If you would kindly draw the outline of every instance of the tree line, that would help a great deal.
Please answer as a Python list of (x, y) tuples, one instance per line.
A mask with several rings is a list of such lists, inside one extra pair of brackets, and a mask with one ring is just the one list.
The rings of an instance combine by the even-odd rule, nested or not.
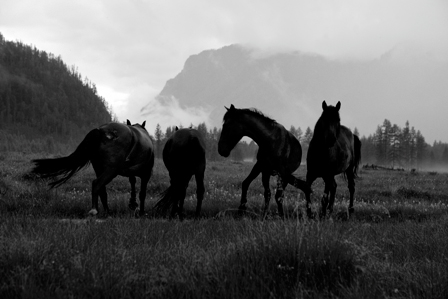
[(423, 135), (406, 121), (405, 126), (401, 127), (396, 124), (392, 124), (389, 120), (385, 119), (382, 124), (377, 126), (376, 132), (367, 137), (363, 136), (361, 139), (362, 145), (362, 158), (364, 163), (373, 163), (395, 167), (416, 168), (421, 168), (448, 167), (448, 144), (440, 141), (434, 141), (432, 146), (427, 143)]
[[(423, 168), (441, 166), (448, 166), (448, 144), (435, 141), (432, 146), (427, 143), (420, 131), (410, 126), (408, 120), (403, 128), (396, 124), (392, 124), (389, 120), (385, 119), (382, 125), (378, 125), (375, 133), (368, 136), (364, 136), (360, 137), (362, 144), (362, 151), (361, 155), (363, 164), (374, 164), (394, 167), (417, 168)], [(208, 129), (204, 122), (196, 126), (192, 124), (188, 127), (194, 128), (201, 132), (205, 139), (206, 143), (206, 156), (208, 160), (215, 161), (225, 159), (219, 155), (217, 150), (219, 138), (221, 133), (221, 128)], [(258, 146), (253, 140), (248, 141), (240, 141), (231, 153), (230, 158), (239, 161), (246, 159), (253, 160), (257, 154)], [(309, 126), (303, 131), (300, 127), (296, 127), (292, 125), (289, 130), (300, 142), (302, 147), (302, 162), (305, 162), (309, 145), (313, 135), (313, 131)], [(175, 131), (175, 126), (167, 127), (164, 132), (161, 126), (157, 124), (154, 134), (156, 157), (161, 158), (163, 148), (167, 140)], [(359, 136), (358, 128), (354, 128), (353, 133)]]

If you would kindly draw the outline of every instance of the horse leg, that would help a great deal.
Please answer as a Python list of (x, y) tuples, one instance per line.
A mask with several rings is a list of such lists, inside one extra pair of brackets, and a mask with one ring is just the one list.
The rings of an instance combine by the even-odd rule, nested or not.
[(186, 191), (188, 186), (189, 180), (191, 179), (191, 175), (190, 177), (186, 182), (183, 187), (184, 188), (180, 188), (178, 198), (178, 211), (179, 219), (182, 221), (185, 217), (183, 210), (184, 210), (183, 208), (186, 195)]
[(348, 211), (349, 212), (349, 216), (354, 213), (354, 200), (355, 186), (355, 182), (354, 178), (355, 176), (353, 170), (354, 169), (351, 169), (346, 171), (346, 175), (348, 183), (348, 187), (350, 195), (350, 199)]
[(283, 218), (284, 217), (283, 204), (284, 190), (286, 187), (288, 183), (287, 184), (287, 179), (281, 178), (283, 177), (279, 174), (278, 173), (277, 180), (277, 188), (275, 196), (276, 204), (277, 202), (279, 216)]
[(148, 181), (149, 183), (150, 176), (144, 176), (140, 178), (141, 182), (141, 186), (139, 194), (139, 200), (140, 204), (139, 211), (139, 216), (141, 216), (145, 215), (145, 202), (147, 187)]
[(260, 162), (256, 161), (258, 162), (255, 164), (247, 178), (243, 181), (242, 185), (242, 189), (241, 202), (239, 208), (240, 212), (246, 210), (247, 196), (247, 191), (252, 181), (260, 174), (261, 170), (261, 166)]
[(205, 172), (201, 171), (197, 173), (196, 172), (195, 177), (197, 187), (196, 191), (197, 199), (197, 203), (195, 215), (196, 218), (199, 218), (200, 214), (205, 191), (204, 182), (204, 173)]
[(311, 219), (313, 218), (313, 214), (311, 208), (311, 187), (313, 183), (316, 179), (317, 178), (314, 174), (313, 176), (308, 170), (307, 174), (306, 179), (307, 188), (305, 192), (306, 200), (306, 208), (307, 216), (310, 220)]
[(99, 191), (98, 194), (102, 203), (104, 209), (107, 215), (108, 213), (109, 215), (109, 210), (107, 198), (108, 197), (107, 194), (106, 187), (104, 186), (102, 186)]
[(312, 192), (309, 185), (308, 185), (306, 181), (299, 179), (290, 174), (288, 177), (288, 184), (289, 184), (299, 189), (306, 194), (306, 192)]
[(97, 179), (93, 180), (92, 185), (92, 208), (89, 212), (89, 215), (94, 216), (98, 214), (98, 196), (102, 193), (101, 200), (105, 211), (108, 215), (109, 211), (107, 200), (107, 196), (103, 196), (106, 192), (105, 187), (111, 180), (117, 176), (117, 174), (115, 170), (110, 169), (103, 172)]
[(326, 216), (327, 209), (329, 201), (329, 195), (332, 184), (332, 179), (335, 179), (333, 178), (325, 177), (324, 180), (325, 186), (324, 193), (321, 200), (321, 205), (320, 216), (321, 218)]
[(172, 207), (170, 217), (171, 219), (175, 217), (177, 213), (180, 219), (181, 218), (182, 220), (182, 215), (183, 205), (186, 194), (186, 189), (188, 185), (188, 179), (186, 184), (185, 182), (185, 178), (183, 177), (177, 177), (176, 179), (171, 181), (172, 195), (171, 199), (172, 205)]
[(337, 184), (333, 176), (332, 182), (330, 188), (330, 198), (328, 208), (330, 216), (331, 215), (333, 211), (334, 204), (336, 191), (337, 187)]
[(267, 214), (269, 209), (269, 205), (271, 196), (270, 185), (269, 183), (271, 174), (270, 173), (269, 171), (263, 171), (262, 174), (262, 184), (264, 188), (264, 196), (265, 202), (263, 214), (263, 218), (265, 218)]
[(128, 206), (132, 211), (136, 209), (138, 205), (137, 206), (136, 197), (136, 187), (135, 189), (136, 182), (136, 178), (135, 176), (131, 176), (130, 175), (129, 180), (131, 187), (131, 197), (129, 201), (129, 205)]

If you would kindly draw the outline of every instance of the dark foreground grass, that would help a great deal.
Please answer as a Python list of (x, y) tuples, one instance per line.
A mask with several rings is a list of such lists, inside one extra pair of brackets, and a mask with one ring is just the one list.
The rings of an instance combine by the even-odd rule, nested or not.
[[(90, 189), (93, 172), (87, 169), (57, 190), (48, 190), (45, 182), (27, 174), (31, 166), (29, 161), (37, 156), (0, 155), (0, 298), (336, 298), (448, 298), (448, 174), (371, 171), (362, 171), (357, 184), (355, 215), (347, 222), (336, 216), (331, 220), (311, 221), (301, 218), (304, 208), (303, 195), (289, 187), (285, 195), (286, 221), (275, 216), (276, 205), (272, 203), (270, 216), (264, 221), (259, 220), (263, 190), (259, 180), (254, 181), (248, 193), (249, 213), (242, 217), (235, 209), (239, 203), (242, 181), (249, 172), (252, 164), (227, 162), (208, 163), (206, 173), (206, 193), (201, 220), (191, 221), (196, 204), (194, 182), (188, 190), (186, 201), (187, 222), (171, 221), (151, 216), (150, 208), (157, 199), (157, 194), (168, 187), (169, 178), (161, 162), (157, 160), (153, 177), (148, 185), (147, 206), (148, 217), (136, 220), (128, 210), (129, 184), (127, 178), (117, 178), (108, 187), (112, 217), (93, 219), (85, 217), (90, 205)], [(346, 211), (348, 193), (345, 182), (339, 177), (335, 216)], [(315, 181), (313, 199), (315, 212), (323, 189), (322, 182)], [(297, 175), (303, 178), (305, 172), (302, 168)]]
[(214, 220), (184, 221), (116, 219), (83, 221), (51, 219), (43, 220), (30, 217), (9, 217), (1, 219), (0, 298), (53, 298), (57, 297), (122, 298), (300, 298), (327, 297), (366, 298), (394, 297), (399, 298), (446, 298), (448, 292), (448, 217), (423, 223), (363, 224), (356, 222), (319, 222), (232, 220)]

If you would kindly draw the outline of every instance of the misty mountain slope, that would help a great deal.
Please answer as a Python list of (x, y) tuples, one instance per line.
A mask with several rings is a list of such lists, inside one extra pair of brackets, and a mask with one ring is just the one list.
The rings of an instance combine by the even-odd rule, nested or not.
[(225, 107), (233, 104), (237, 107), (256, 107), (287, 127), (292, 125), (304, 128), (308, 126), (313, 127), (321, 112), (321, 104), (324, 99), (329, 104), (342, 103), (341, 115), (343, 123), (352, 128), (358, 127), (363, 135), (373, 133), (377, 125), (387, 118), (402, 124), (407, 120), (425, 131), (425, 119), (437, 120), (442, 117), (436, 105), (448, 99), (448, 64), (415, 59), (403, 60), (399, 50), (395, 49), (373, 61), (346, 61), (330, 60), (318, 55), (296, 52), (272, 54), (266, 54), (237, 45), (231, 45), (215, 50), (207, 50), (188, 58), (182, 70), (175, 78), (169, 80), (157, 98), (161, 103), (175, 97), (183, 107), (201, 107), (211, 110), (210, 121), (213, 126), (220, 126)]

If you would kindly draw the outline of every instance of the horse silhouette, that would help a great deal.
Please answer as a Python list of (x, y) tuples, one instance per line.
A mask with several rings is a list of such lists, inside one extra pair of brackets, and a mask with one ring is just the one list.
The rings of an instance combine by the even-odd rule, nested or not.
[[(327, 209), (332, 213), (337, 185), (334, 176), (338, 174), (343, 173), (348, 183), (348, 187), (350, 194), (350, 201), (348, 211), (350, 216), (354, 211), (353, 205), (355, 188), (355, 180), (361, 157), (361, 143), (358, 137), (351, 132), (348, 128), (340, 124), (340, 119), (339, 112), (341, 105), (339, 101), (336, 106), (328, 106), (324, 100), (322, 106), (323, 111), (321, 116), (315, 126), (314, 133), (309, 145), (307, 157), (307, 171), (306, 182), (311, 187), (312, 183), (319, 177), (323, 178), (325, 185), (324, 194), (321, 201), (321, 216), (325, 216)], [(311, 217), (311, 201), (309, 191), (306, 195), (307, 214)]]
[(197, 188), (196, 192), (197, 196), (196, 217), (199, 217), (205, 190), (204, 183), (204, 174), (206, 166), (205, 149), (206, 148), (204, 139), (200, 132), (194, 129), (189, 128), (179, 129), (176, 126), (176, 131), (167, 141), (163, 150), (163, 161), (169, 173), (170, 179), (170, 186), (162, 193), (161, 197), (154, 207), (155, 210), (166, 215), (167, 210), (172, 206), (171, 217), (175, 217), (176, 212), (182, 220), (184, 218), (183, 211), (184, 200), (186, 195), (186, 190), (193, 174), (195, 177)]
[(145, 123), (132, 125), (127, 119), (127, 124), (115, 123), (108, 123), (90, 131), (72, 154), (66, 157), (50, 159), (39, 159), (33, 160), (35, 166), (31, 171), (45, 178), (59, 178), (50, 183), (51, 188), (60, 186), (66, 182), (77, 172), (91, 163), (97, 177), (92, 183), (92, 208), (88, 214), (94, 216), (98, 214), (98, 197), (99, 195), (106, 215), (110, 212), (107, 201), (106, 185), (118, 175), (128, 177), (131, 185), (131, 196), (129, 204), (129, 208), (133, 210), (137, 208), (135, 183), (136, 185), (136, 176), (141, 178), (141, 186), (139, 195), (140, 205), (139, 214), (144, 216), (144, 208), (147, 184), (152, 174), (154, 162), (154, 153), (152, 140), (145, 128)]
[(288, 183), (304, 191), (310, 191), (306, 182), (295, 177), (291, 174), (297, 170), (301, 163), (302, 151), (300, 143), (295, 136), (274, 120), (265, 116), (259, 111), (255, 109), (238, 109), (232, 104), (225, 114), (223, 118), (223, 124), (218, 146), (218, 151), (221, 156), (228, 157), (231, 151), (241, 139), (244, 136), (250, 137), (258, 144), (259, 148), (257, 155), (257, 161), (246, 179), (242, 182), (242, 192), (239, 210), (245, 211), (247, 200), (247, 191), (252, 181), (262, 172), (262, 182), (264, 189), (264, 197), (265, 201), (263, 217), (267, 215), (271, 194), (269, 183), (270, 177), (277, 175), (277, 190), (275, 196), (279, 215), (283, 217), (283, 190), (287, 187)]

